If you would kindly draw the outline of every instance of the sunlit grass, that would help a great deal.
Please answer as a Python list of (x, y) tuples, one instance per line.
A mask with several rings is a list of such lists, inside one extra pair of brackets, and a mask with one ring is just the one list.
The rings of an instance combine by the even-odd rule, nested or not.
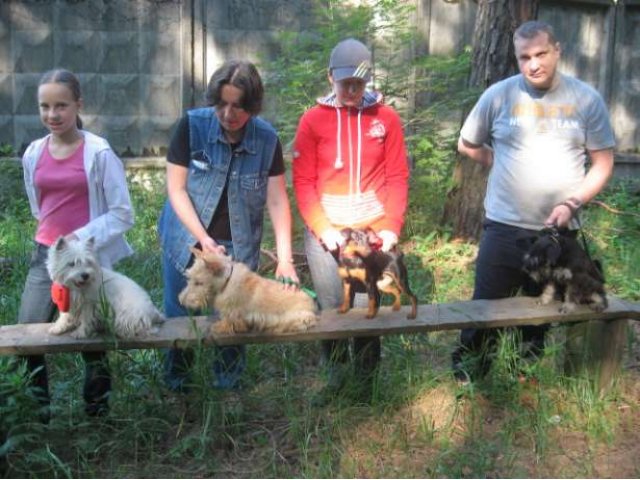
[[(168, 392), (162, 382), (162, 352), (151, 350), (113, 352), (109, 354), (114, 384), (110, 415), (103, 420), (84, 417), (82, 396), (83, 366), (78, 354), (49, 355), (54, 418), (46, 429), (35, 422), (29, 398), (19, 376), (4, 375), (0, 381), (0, 396), (3, 400), (0, 433), (12, 441), (3, 468), (12, 476), (152, 477), (249, 476), (272, 477), (383, 477), (595, 476), (601, 458), (590, 452), (618, 445), (621, 426), (640, 413), (637, 372), (630, 372), (605, 396), (599, 395), (591, 378), (565, 376), (563, 368), (565, 345), (564, 326), (552, 330), (543, 362), (526, 363), (520, 359), (512, 335), (503, 336), (490, 375), (470, 388), (462, 389), (452, 380), (449, 357), (455, 343), (457, 331), (383, 337), (383, 360), (372, 403), (369, 407), (337, 402), (325, 408), (313, 408), (308, 401), (324, 382), (318, 343), (250, 346), (244, 390), (233, 398), (210, 388), (212, 349), (197, 348), (192, 394), (179, 395)], [(413, 288), (423, 304), (470, 299), (476, 245), (451, 240), (445, 231), (417, 230), (402, 242)], [(632, 215), (616, 215), (594, 205), (584, 213), (584, 227), (593, 255), (603, 259), (610, 291), (623, 298), (638, 299), (638, 219)], [(145, 173), (146, 181), (129, 180), (138, 222), (127, 237), (137, 252), (118, 267), (150, 291), (154, 301), (161, 306), (160, 256), (155, 224), (165, 198), (163, 172)], [(34, 223), (26, 214), (26, 199), (15, 194), (7, 215), (0, 216), (2, 256), (11, 260), (9, 270), (3, 271), (1, 324), (14, 323), (26, 272)], [(608, 205), (622, 211), (638, 211), (638, 200), (628, 185), (613, 183), (601, 199)], [(558, 470), (554, 460), (560, 447), (584, 460), (565, 471)], [(538, 386), (519, 382), (520, 371), (538, 379)], [(637, 340), (630, 330), (626, 343), (632, 349)], [(0, 368), (12, 369), (7, 357), (0, 359)], [(299, 236), (295, 250), (302, 251)]]

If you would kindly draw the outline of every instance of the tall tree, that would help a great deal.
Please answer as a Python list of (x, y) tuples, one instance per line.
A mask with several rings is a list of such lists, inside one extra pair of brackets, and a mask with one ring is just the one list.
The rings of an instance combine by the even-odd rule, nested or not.
[[(515, 59), (512, 39), (514, 30), (523, 22), (537, 18), (539, 0), (478, 0), (478, 4), (472, 44), (473, 50), (471, 70), (468, 86), (472, 88), (485, 89), (494, 83), (518, 72), (517, 63)], [(458, 155), (453, 175), (454, 186), (449, 193), (445, 207), (444, 221), (452, 223), (454, 237), (467, 240), (478, 240), (484, 216), (483, 200), (485, 195), (488, 169), (465, 157)], [(465, 119), (468, 112), (464, 112)]]

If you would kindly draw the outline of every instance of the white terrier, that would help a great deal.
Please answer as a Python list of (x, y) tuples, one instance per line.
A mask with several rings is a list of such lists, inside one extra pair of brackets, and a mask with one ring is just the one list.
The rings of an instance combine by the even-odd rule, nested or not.
[(71, 335), (76, 338), (85, 338), (109, 331), (106, 317), (112, 317), (113, 331), (118, 338), (129, 338), (157, 331), (154, 327), (164, 322), (164, 317), (155, 307), (146, 291), (131, 279), (112, 270), (101, 268), (94, 250), (94, 238), (83, 241), (68, 241), (61, 237), (48, 250), (47, 268), (55, 288), (58, 284), (67, 289), (70, 298), (68, 311), (61, 307), (59, 317), (49, 330), (51, 334), (59, 335), (74, 330)]

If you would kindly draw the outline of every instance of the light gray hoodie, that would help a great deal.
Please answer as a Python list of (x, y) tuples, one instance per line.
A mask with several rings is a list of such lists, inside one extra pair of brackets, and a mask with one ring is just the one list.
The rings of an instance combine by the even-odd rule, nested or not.
[[(124, 233), (133, 226), (134, 217), (123, 164), (113, 151), (106, 140), (87, 131), (81, 130), (84, 140), (84, 166), (87, 177), (89, 200), (89, 223), (73, 232), (81, 241), (93, 236), (100, 263), (103, 267), (110, 268), (119, 260), (134, 252), (124, 238)], [(25, 187), (33, 216), (39, 221), (40, 192), (34, 184), (35, 171), (43, 149), (50, 134), (32, 142), (26, 150), (22, 158)]]

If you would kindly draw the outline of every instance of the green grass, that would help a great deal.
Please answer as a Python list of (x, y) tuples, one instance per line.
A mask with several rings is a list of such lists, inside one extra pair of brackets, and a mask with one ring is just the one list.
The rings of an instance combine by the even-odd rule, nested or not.
[[(371, 407), (338, 402), (322, 409), (310, 406), (310, 398), (325, 382), (317, 343), (305, 343), (249, 346), (244, 390), (235, 398), (209, 388), (212, 350), (197, 348), (193, 393), (186, 395), (170, 394), (162, 384), (162, 352), (150, 350), (110, 352), (114, 383), (110, 414), (104, 419), (89, 419), (83, 414), (81, 358), (76, 354), (49, 355), (54, 415), (48, 428), (36, 423), (37, 406), (25, 385), (22, 374), (7, 357), (0, 358), (0, 433), (6, 442), (0, 451), (0, 470), (6, 477), (383, 477), (555, 477), (628, 476), (640, 469), (630, 442), (638, 439), (640, 377), (637, 366), (627, 371), (609, 394), (599, 397), (588, 377), (567, 377), (563, 372), (564, 328), (552, 330), (544, 361), (525, 364), (518, 355), (511, 334), (502, 338), (492, 373), (471, 388), (462, 390), (452, 380), (448, 360), (456, 339), (456, 332), (389, 336), (383, 339), (383, 360)], [(434, 223), (413, 228), (403, 241), (412, 284), (422, 303), (455, 301), (470, 298), (476, 246), (454, 241)], [(638, 217), (612, 213), (593, 205), (584, 214), (585, 229), (594, 254), (604, 260), (610, 291), (623, 298), (638, 300)], [(165, 194), (162, 172), (145, 173), (146, 180), (129, 178), (137, 222), (127, 236), (137, 253), (119, 265), (119, 270), (134, 278), (150, 292), (155, 303), (161, 306), (160, 257), (155, 225)], [(14, 324), (28, 263), (34, 226), (23, 194), (14, 191), (0, 213), (0, 256), (11, 261), (2, 271), (0, 324)], [(640, 201), (634, 183), (613, 183), (601, 197), (609, 206), (625, 212), (637, 212)], [(626, 462), (605, 463), (602, 452), (614, 452), (629, 449)], [(523, 369), (538, 378), (539, 387), (519, 383), (517, 373)], [(635, 334), (630, 330), (627, 347), (638, 350)], [(273, 246), (270, 232), (265, 246)], [(298, 234), (296, 251), (302, 251)]]

